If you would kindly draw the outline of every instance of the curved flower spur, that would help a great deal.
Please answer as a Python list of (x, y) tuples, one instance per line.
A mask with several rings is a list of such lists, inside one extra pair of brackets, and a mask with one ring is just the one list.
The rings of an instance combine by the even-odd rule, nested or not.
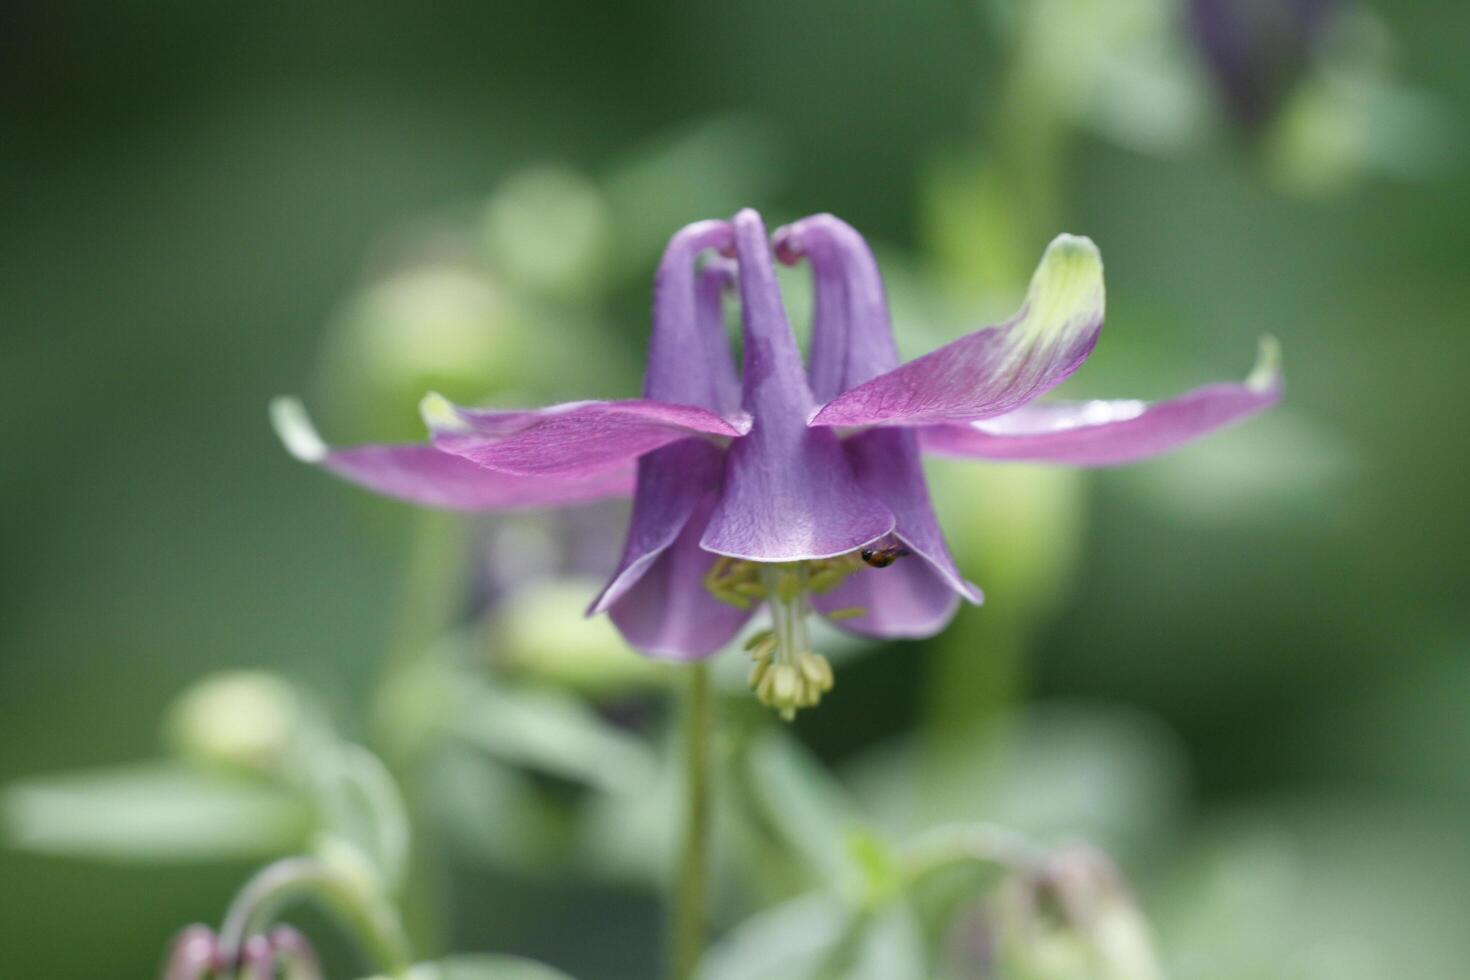
[[(804, 366), (777, 284), (771, 244), (758, 213), (745, 209), (730, 221), (696, 222), (672, 237), (655, 278), (652, 328), (643, 399), (568, 403), (530, 412), (459, 408), (432, 394), (423, 403), (430, 443), (327, 448), (292, 399), (271, 406), (277, 429), (292, 454), (375, 491), (429, 506), (471, 510), (568, 505), (633, 492), (631, 523), (622, 560), (589, 613), (607, 612), (631, 645), (652, 657), (689, 661), (709, 656), (731, 641), (762, 603), (770, 608), (771, 626), (751, 637), (752, 684), (759, 698), (789, 718), (832, 688), (832, 670), (808, 641), (807, 620), (814, 611), (853, 632), (876, 637), (925, 637), (944, 628), (961, 599), (980, 603), (980, 591), (960, 576), (935, 519), (920, 464), (920, 449), (976, 458), (1111, 466), (1160, 453), (1275, 403), (1282, 393), (1277, 349), (1267, 338), (1256, 368), (1245, 383), (1208, 385), (1167, 401), (1035, 402), (1078, 368), (1094, 348), (1104, 319), (1101, 255), (1088, 238), (1061, 235), (1046, 249), (1021, 310), (1008, 322), (978, 330), (913, 361), (900, 365), (878, 268), (862, 236), (834, 216), (817, 214), (780, 229), (774, 235), (775, 256), (788, 265), (806, 261), (814, 278), (814, 305), (809, 364)], [(723, 329), (724, 293), (734, 287), (742, 310), (743, 370), (737, 377)]]

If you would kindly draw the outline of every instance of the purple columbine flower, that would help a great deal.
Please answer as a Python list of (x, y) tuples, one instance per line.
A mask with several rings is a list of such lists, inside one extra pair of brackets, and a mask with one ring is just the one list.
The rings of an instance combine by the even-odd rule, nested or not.
[[(373, 490), (430, 506), (472, 510), (571, 504), (633, 492), (631, 525), (620, 564), (589, 612), (607, 612), (630, 644), (649, 656), (686, 661), (710, 656), (729, 642), (763, 603), (773, 623), (751, 639), (752, 683), (760, 699), (789, 717), (832, 687), (831, 667), (809, 644), (806, 621), (815, 612), (858, 634), (879, 637), (925, 637), (942, 629), (962, 599), (979, 604), (982, 595), (956, 568), (934, 516), (920, 464), (920, 449), (968, 457), (1109, 466), (1156, 454), (1277, 402), (1281, 388), (1274, 345), (1263, 343), (1263, 357), (1247, 382), (1206, 386), (1169, 401), (1034, 402), (1076, 370), (1092, 351), (1103, 323), (1104, 295), (1101, 256), (1089, 239), (1062, 235), (1047, 248), (1020, 313), (900, 365), (878, 267), (861, 235), (830, 214), (809, 217), (775, 232), (775, 255), (788, 264), (807, 261), (815, 281), (809, 365), (804, 364), (777, 285), (771, 244), (758, 214), (746, 209), (730, 220), (691, 224), (671, 238), (656, 278), (648, 366), (641, 400), (574, 402), (531, 412), (459, 408), (432, 394), (423, 403), (430, 443), (329, 449), (293, 401), (273, 405), (277, 428), (292, 453)], [(733, 286), (741, 307), (743, 371), (737, 376), (723, 329), (723, 293)]]

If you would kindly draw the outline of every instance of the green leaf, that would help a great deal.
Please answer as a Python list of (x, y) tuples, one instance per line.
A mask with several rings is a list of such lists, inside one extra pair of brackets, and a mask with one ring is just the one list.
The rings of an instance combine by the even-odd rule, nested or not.
[(33, 852), (118, 861), (162, 861), (177, 862), (265, 857), (297, 850), (304, 844), (311, 826), (310, 809), (301, 797), (255, 780), (165, 762), (93, 772), (38, 777), (9, 785), (0, 796), (0, 828), (10, 845)]
[(462, 738), (498, 758), (610, 791), (636, 791), (648, 785), (656, 767), (648, 749), (636, 738), (606, 723), (578, 699), (555, 692), (524, 687), (496, 687), (481, 685), (467, 696), (455, 729)]
[(468, 855), (503, 867), (543, 873), (549, 868), (563, 866), (568, 860), (566, 817), (552, 801), (538, 791), (530, 775), (465, 746), (447, 746), (426, 760), (422, 773), (425, 802), (434, 825), (439, 827)]
[[(479, 954), (454, 956), (432, 963), (419, 964), (410, 972), (410, 980), (574, 980), (567, 974), (546, 965), (518, 957)], [(388, 980), (383, 977), (375, 977), (370, 980)]]
[(856, 939), (853, 958), (849, 966), (839, 974), (845, 980), (892, 980), (896, 978), (920, 978), (928, 975), (925, 953), (917, 921), (906, 903), (892, 902), (867, 919)]
[[(847, 908), (833, 895), (815, 894), (799, 898), (759, 914), (738, 926), (707, 952), (698, 974), (699, 980), (815, 980), (843, 938), (848, 919)], [(923, 975), (915, 974), (890, 974), (892, 978)]]
[(773, 731), (756, 739), (748, 750), (747, 769), (750, 790), (764, 814), (788, 845), (802, 857), (822, 881), (860, 885), (866, 878), (864, 863), (848, 844), (853, 834), (866, 828), (857, 806), (847, 793), (799, 742), (783, 732)]

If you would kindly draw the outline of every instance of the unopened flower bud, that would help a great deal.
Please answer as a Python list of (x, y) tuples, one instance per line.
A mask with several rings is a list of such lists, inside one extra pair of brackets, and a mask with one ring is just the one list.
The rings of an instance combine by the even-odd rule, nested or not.
[(1076, 844), (1047, 857), (1036, 871), (1010, 879), (1003, 892), (1001, 906), (1001, 933), (1007, 961), (1015, 964), (1025, 976), (1046, 980), (1085, 976), (1106, 980), (1158, 980), (1160, 973), (1148, 926), (1115, 865), (1098, 850)]
[(288, 682), (271, 673), (248, 671), (231, 671), (210, 676), (187, 690), (173, 707), (169, 727), (172, 742), (182, 754), (204, 763), (264, 773), (275, 772), (290, 753), (301, 726), (301, 706), (297, 694)]

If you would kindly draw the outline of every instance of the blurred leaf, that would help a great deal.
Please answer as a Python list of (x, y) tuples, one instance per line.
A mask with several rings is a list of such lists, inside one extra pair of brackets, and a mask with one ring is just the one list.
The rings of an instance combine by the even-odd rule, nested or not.
[[(540, 963), (518, 957), (490, 955), (464, 955), (451, 957), (432, 963), (418, 964), (410, 972), (410, 980), (573, 980), (569, 975)], [(370, 980), (388, 980), (383, 977), (375, 977)]]
[(550, 690), (518, 686), (493, 686), (482, 682), (466, 694), (454, 729), (462, 738), (498, 758), (612, 792), (638, 792), (652, 779), (656, 765), (649, 750), (635, 737), (606, 722), (577, 698)]
[[(682, 780), (681, 767), (668, 763), (674, 758), (672, 746), (665, 743), (655, 778), (636, 793), (599, 794), (591, 798), (581, 813), (582, 821), (580, 837), (587, 862), (601, 875), (657, 889), (665, 887), (670, 878), (675, 850), (668, 843), (678, 838), (681, 815), (680, 800)], [(724, 807), (725, 795), (717, 793), (715, 799), (716, 809)], [(718, 829), (721, 819), (717, 815), (715, 824)]]
[(849, 965), (836, 974), (843, 980), (894, 980), (898, 978), (919, 978), (928, 975), (925, 952), (917, 921), (907, 903), (896, 901), (887, 904), (864, 922), (856, 939), (854, 953)]
[(1465, 909), (1470, 907), (1470, 847), (1458, 812), (1376, 803), (1363, 798), (1334, 799), (1319, 797), (1255, 807), (1209, 825), (1188, 852), (1170, 864), (1165, 887), (1153, 890), (1150, 903), (1167, 956), (1170, 976), (1178, 980), (1211, 980), (1218, 977), (1265, 980), (1286, 976), (1303, 980), (1378, 980), (1389, 977), (1461, 977), (1470, 954), (1470, 936), (1463, 927)]
[[(734, 928), (707, 952), (698, 974), (699, 980), (806, 980), (820, 976), (818, 972), (842, 938), (848, 918), (847, 910), (836, 897), (825, 894), (813, 894), (786, 903), (761, 913)], [(890, 974), (894, 978), (921, 974)]]
[(503, 867), (536, 870), (560, 863), (566, 854), (566, 835), (550, 802), (537, 792), (528, 774), (463, 746), (448, 746), (426, 761), (424, 797), (438, 824), (443, 826), (454, 841), (470, 854)]
[(746, 766), (749, 788), (765, 817), (790, 847), (805, 859), (819, 880), (841, 886), (859, 887), (865, 881), (864, 860), (847, 843), (849, 833), (865, 829), (865, 821), (851, 796), (799, 741), (784, 731), (773, 728), (754, 739), (747, 751)]
[(311, 828), (310, 809), (302, 798), (258, 781), (162, 763), (86, 773), (38, 777), (9, 785), (0, 798), (5, 837), (12, 845), (28, 851), (118, 861), (165, 862), (251, 858), (277, 855), (301, 848)]
[(1347, 491), (1361, 470), (1358, 451), (1339, 434), (1288, 407), (1279, 408), (1259, 420), (1223, 431), (1170, 456), (1108, 475), (1107, 482), (1133, 491), (1153, 514), (1187, 524), (1224, 527), (1286, 523), (1294, 527), (1336, 528), (1351, 517), (1352, 497)]
[(888, 831), (902, 837), (942, 822), (980, 820), (1005, 826), (1043, 843), (1081, 837), (1123, 857), (1156, 848), (1161, 837), (1174, 828), (1181, 806), (1185, 765), (1172, 733), (1147, 716), (1127, 710), (1047, 704), (1028, 711), (1005, 724), (989, 744), (976, 743), (969, 752), (920, 757), (916, 740), (892, 742), (868, 753), (845, 771), (856, 794)]

